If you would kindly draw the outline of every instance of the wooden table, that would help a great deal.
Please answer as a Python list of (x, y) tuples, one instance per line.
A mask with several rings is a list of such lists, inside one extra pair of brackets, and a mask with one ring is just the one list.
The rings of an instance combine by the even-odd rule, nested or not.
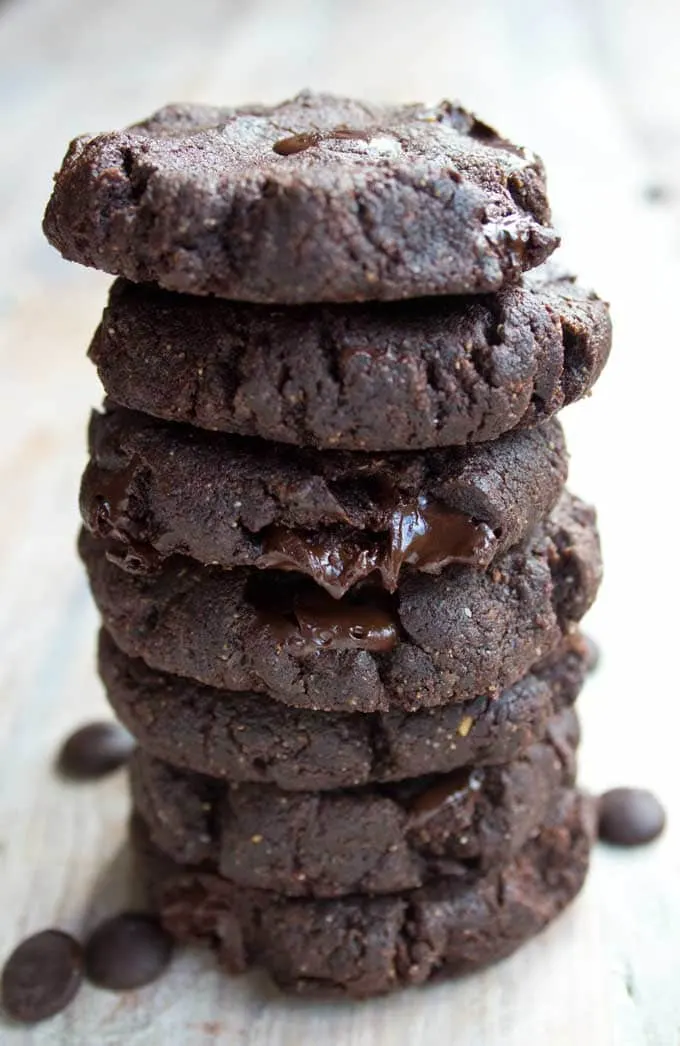
[(69, 1011), (32, 1031), (0, 1026), (2, 1044), (298, 1046), (328, 1042), (336, 1046), (677, 1046), (680, 1040), (680, 848), (678, 634), (678, 420), (680, 265), (680, 90), (677, 0), (456, 0), (414, 3), (401, 0), (191, 0), (6, 0), (0, 7), (0, 350), (1, 354), (0, 675), (2, 949), (48, 923), (80, 931), (128, 897), (122, 843), (127, 799), (122, 778), (79, 788), (56, 781), (50, 766), (56, 745), (72, 727), (105, 711), (93, 666), (94, 613), (73, 548), (86, 416), (101, 394), (84, 352), (104, 299), (108, 278), (64, 264), (42, 241), (39, 224), (51, 176), (71, 135), (125, 124), (171, 99), (218, 101), (276, 100), (306, 85), (380, 98), (431, 99), (456, 94), (509, 134), (541, 152), (549, 166), (556, 219), (564, 235), (566, 256), (612, 303), (617, 332), (613, 360), (592, 401), (568, 410), (565, 419), (573, 453), (572, 487), (598, 504), (609, 573), (589, 627), (604, 649), (604, 661), (581, 702), (584, 720), (583, 781), (595, 790), (619, 783), (641, 783), (659, 791), (672, 813), (670, 828), (659, 845), (633, 853), (597, 852), (586, 893), (570, 913), (511, 960), (474, 978), (363, 1005), (312, 1005), (280, 999), (258, 976), (231, 981), (219, 977), (204, 954), (186, 954), (160, 984), (122, 997), (86, 987)]

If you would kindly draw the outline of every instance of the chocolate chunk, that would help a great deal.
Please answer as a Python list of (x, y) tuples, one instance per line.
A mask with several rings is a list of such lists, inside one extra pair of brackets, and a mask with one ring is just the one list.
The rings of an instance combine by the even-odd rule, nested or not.
[(134, 739), (123, 727), (113, 722), (93, 722), (77, 730), (64, 742), (57, 759), (57, 770), (66, 777), (81, 780), (94, 779), (107, 775), (126, 763), (135, 745)]
[(439, 779), (425, 790), (417, 792), (409, 804), (411, 823), (415, 826), (425, 825), (429, 820), (448, 808), (455, 806), (460, 799), (468, 800), (469, 796), (480, 790), (484, 779), (484, 772), (480, 769), (475, 770), (461, 769)]
[(666, 822), (666, 814), (659, 800), (649, 791), (637, 788), (620, 787), (604, 793), (600, 798), (598, 828), (600, 839), (613, 845), (631, 847), (645, 844), (654, 840), (663, 832)]
[(357, 141), (370, 142), (373, 135), (369, 132), (342, 127), (325, 132), (310, 132), (287, 137), (276, 142), (272, 147), (273, 151), (278, 154), (284, 156), (294, 155), (320, 144), (324, 141)]
[(63, 1010), (74, 997), (81, 985), (83, 974), (82, 948), (75, 939), (63, 931), (50, 929), (29, 937), (16, 947), (7, 960), (2, 973), (1, 988), (3, 1009), (15, 1020), (27, 1023), (36, 1023), (52, 1016)]
[(272, 148), (275, 153), (284, 156), (294, 155), (308, 149), (317, 144), (321, 141), (321, 136), (317, 131), (291, 136), (279, 140), (273, 144)]
[(112, 917), (98, 926), (87, 941), (85, 948), (85, 968), (88, 979), (100, 986), (113, 990), (128, 990), (137, 988), (156, 980), (170, 963), (173, 947), (172, 940), (153, 915), (139, 912), (126, 912)]

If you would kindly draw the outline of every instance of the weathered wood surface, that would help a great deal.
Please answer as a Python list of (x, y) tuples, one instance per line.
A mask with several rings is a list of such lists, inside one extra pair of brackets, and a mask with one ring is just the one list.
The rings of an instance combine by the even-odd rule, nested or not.
[(76, 497), (87, 412), (101, 394), (83, 352), (103, 301), (108, 279), (63, 263), (41, 240), (39, 218), (66, 141), (77, 132), (124, 124), (172, 98), (218, 101), (276, 100), (306, 85), (382, 98), (413, 99), (457, 95), (502, 129), (541, 152), (549, 165), (555, 214), (564, 236), (566, 257), (613, 303), (617, 334), (613, 362), (591, 401), (567, 412), (574, 490), (599, 504), (608, 578), (589, 625), (605, 656), (582, 701), (584, 723), (583, 780), (595, 790), (618, 783), (644, 783), (662, 794), (671, 812), (671, 827), (661, 844), (633, 854), (598, 851), (585, 896), (557, 925), (510, 961), (475, 978), (360, 1006), (315, 1006), (282, 1000), (257, 977), (228, 982), (200, 955), (185, 955), (159, 985), (121, 997), (86, 988), (68, 1012), (30, 1032), (0, 1024), (0, 1042), (77, 1046), (97, 1043), (268, 1046), (312, 1044), (403, 1046), (676, 1046), (680, 1041), (680, 797), (678, 785), (678, 712), (677, 388), (680, 378), (677, 314), (680, 286), (680, 77), (676, 55), (680, 14), (676, 0), (479, 0), (475, 2), (380, 0), (191, 0), (117, 0), (8, 0), (0, 6), (0, 679), (2, 951), (27, 932), (55, 923), (77, 930), (117, 905), (127, 886), (120, 851), (127, 800), (122, 779), (73, 788), (55, 780), (50, 766), (55, 746), (71, 727), (105, 711), (92, 663), (95, 617), (75, 555)]

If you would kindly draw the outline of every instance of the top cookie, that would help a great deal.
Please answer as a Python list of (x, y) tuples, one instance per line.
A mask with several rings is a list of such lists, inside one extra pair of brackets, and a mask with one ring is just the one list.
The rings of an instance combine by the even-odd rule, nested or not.
[(551, 223), (541, 159), (512, 145), (461, 107), (445, 101), (438, 106), (375, 106), (322, 94), (305, 93), (274, 107), (251, 106), (237, 109), (185, 105), (169, 106), (129, 129), (76, 138), (67, 152), (46, 212), (44, 229), (48, 239), (67, 258), (139, 282), (154, 282), (167, 289), (265, 303), (346, 302), (493, 291), (543, 261), (560, 242)]

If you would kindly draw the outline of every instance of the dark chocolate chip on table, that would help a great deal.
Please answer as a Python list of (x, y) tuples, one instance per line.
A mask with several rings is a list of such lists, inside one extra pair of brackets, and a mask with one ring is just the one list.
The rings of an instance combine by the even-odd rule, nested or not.
[(665, 811), (658, 799), (650, 792), (644, 789), (620, 787), (608, 791), (600, 797), (598, 815), (598, 830), (600, 839), (609, 843), (620, 846), (637, 846), (653, 841), (663, 832), (666, 821)]
[(2, 973), (1, 988), (3, 1009), (12, 1019), (26, 1023), (36, 1023), (52, 1016), (64, 1009), (77, 993), (83, 978), (83, 959), (81, 945), (73, 938), (61, 930), (49, 929), (29, 937), (17, 946), (7, 960)]
[(101, 987), (116, 990), (128, 990), (138, 988), (157, 979), (168, 965), (172, 956), (173, 940), (154, 916), (141, 912), (125, 912), (109, 918), (95, 929), (85, 945), (85, 969), (88, 979)]
[(134, 740), (126, 730), (115, 722), (93, 722), (75, 731), (64, 743), (57, 758), (57, 768), (62, 775), (69, 778), (82, 780), (99, 778), (114, 771), (126, 763), (134, 748)]

